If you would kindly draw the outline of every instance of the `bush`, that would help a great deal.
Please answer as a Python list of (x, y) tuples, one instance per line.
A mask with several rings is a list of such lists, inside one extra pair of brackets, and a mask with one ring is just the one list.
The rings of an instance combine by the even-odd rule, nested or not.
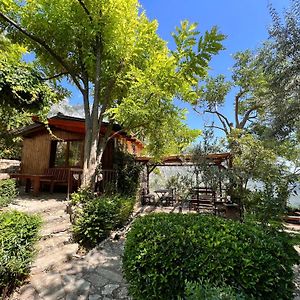
[[(75, 221), (73, 228), (74, 238), (81, 244), (88, 247), (94, 247), (108, 236), (112, 230), (122, 226), (128, 219), (132, 211), (135, 202), (135, 198), (127, 198), (118, 195), (114, 196), (104, 196), (97, 198), (93, 198), (82, 203), (82, 209)], [(75, 199), (82, 198), (82, 196), (75, 195)]]
[(298, 255), (288, 240), (285, 234), (273, 230), (269, 232), (264, 228), (251, 224), (245, 224), (212, 216), (172, 214), (152, 214), (136, 220), (127, 236), (123, 261), (124, 274), (129, 284), (129, 291), (135, 299), (175, 299), (184, 295), (185, 281), (196, 282), (209, 280), (213, 285), (220, 286), (225, 284), (233, 287), (237, 291), (241, 291), (248, 297), (253, 297), (257, 299), (291, 299), (293, 288), (293, 276), (292, 265), (299, 261)]
[(35, 253), (34, 249), (34, 245), (38, 237), (38, 232), (41, 222), (40, 218), (36, 216), (30, 216), (24, 213), (15, 211), (0, 213), (0, 233), (1, 231), (0, 240), (0, 295), (4, 297), (6, 293), (12, 290), (17, 285), (29, 274), (30, 268), (30, 264), (32, 261)]
[(118, 180), (117, 181), (117, 193), (126, 196), (135, 196), (138, 190), (139, 184), (139, 179), (142, 168), (141, 164), (137, 163), (135, 156), (127, 152), (128, 151), (117, 150), (114, 155), (114, 162), (116, 166), (117, 176)]
[(15, 180), (11, 179), (7, 179), (5, 180), (0, 180), (0, 208), (5, 206), (9, 204), (12, 200), (12, 199), (16, 197), (17, 193)]
[(266, 184), (261, 191), (258, 190), (249, 192), (244, 200), (246, 212), (245, 219), (250, 221), (252, 220), (260, 222), (262, 225), (271, 226), (282, 226), (283, 217), (286, 212), (286, 204), (288, 200), (289, 194), (287, 185), (276, 185)]
[(186, 282), (185, 293), (184, 299), (187, 300), (244, 300), (246, 299), (244, 295), (239, 292), (238, 294), (233, 288), (229, 286), (225, 286), (219, 287), (209, 284), (209, 282)]

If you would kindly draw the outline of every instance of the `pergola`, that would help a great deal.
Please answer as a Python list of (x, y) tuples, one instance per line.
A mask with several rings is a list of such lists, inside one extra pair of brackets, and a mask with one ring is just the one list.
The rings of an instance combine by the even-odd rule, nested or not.
[[(149, 193), (149, 177), (152, 172), (156, 167), (163, 166), (191, 166), (195, 165), (192, 155), (171, 155), (163, 158), (159, 161), (155, 161), (152, 157), (146, 156), (141, 156), (136, 158), (136, 160), (146, 166), (147, 176), (147, 183), (146, 181), (147, 189), (147, 193)], [(223, 153), (214, 153), (208, 154), (204, 157), (208, 160), (214, 165), (220, 168), (225, 168), (224, 163), (229, 167), (233, 166), (232, 165), (232, 154), (228, 152)]]

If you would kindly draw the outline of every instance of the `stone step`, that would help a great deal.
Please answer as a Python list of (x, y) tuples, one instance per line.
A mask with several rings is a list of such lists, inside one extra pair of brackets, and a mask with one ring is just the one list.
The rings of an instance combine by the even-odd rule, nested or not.
[(22, 205), (19, 204), (17, 199), (13, 204), (10, 205), (9, 208), (18, 210), (19, 211), (25, 212), (33, 214), (47, 214), (61, 210), (64, 210), (66, 207), (66, 202), (58, 201), (50, 201), (46, 204), (44, 205), (40, 203), (38, 203), (34, 200), (22, 201)]
[(46, 272), (57, 269), (61, 268), (61, 265), (65, 262), (67, 262), (71, 260), (74, 255), (76, 255), (76, 253), (78, 249), (78, 244), (73, 243), (71, 244), (64, 245), (62, 246), (55, 249), (57, 250), (53, 250), (49, 252), (44, 255), (37, 258), (32, 266), (31, 273), (32, 274), (37, 274), (42, 272)]
[(48, 252), (50, 252), (58, 248), (68, 244), (72, 243), (72, 237), (70, 233), (68, 232), (61, 232), (63, 233), (58, 233), (52, 236), (50, 236), (46, 239), (42, 239), (38, 242), (37, 246), (38, 252), (38, 257), (44, 256)]
[(60, 210), (55, 213), (52, 212), (47, 214), (41, 214), (41, 216), (45, 225), (48, 224), (55, 223), (53, 224), (64, 221), (69, 221), (70, 219), (69, 215), (63, 210)]
[(71, 228), (71, 222), (70, 224), (69, 220), (64, 220), (62, 221), (55, 223), (57, 224), (53, 223), (45, 224), (42, 229), (40, 233), (41, 237), (44, 239), (46, 239), (56, 234), (63, 232), (69, 231)]

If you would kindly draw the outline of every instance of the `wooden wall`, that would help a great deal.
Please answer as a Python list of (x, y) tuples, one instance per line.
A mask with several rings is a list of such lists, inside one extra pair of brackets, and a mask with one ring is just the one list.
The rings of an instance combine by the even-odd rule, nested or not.
[[(51, 140), (55, 140), (55, 137), (52, 136), (45, 130), (39, 133), (32, 134), (32, 136), (24, 137), (23, 140), (22, 157), (21, 168), (21, 172), (25, 174), (44, 174), (45, 170), (49, 167), (51, 147)], [(105, 150), (103, 154), (102, 163), (102, 169), (113, 169), (113, 158), (115, 146), (114, 140), (110, 140), (107, 145)], [(70, 132), (62, 130), (53, 129), (52, 131), (54, 135), (58, 138), (66, 141), (69, 140), (83, 140), (84, 136), (82, 134)], [(139, 155), (142, 149), (141, 145), (132, 141), (127, 141), (125, 137), (118, 141), (126, 147), (129, 153)], [(132, 143), (136, 144), (135, 145), (135, 151), (133, 151)]]
[[(21, 171), (24, 174), (44, 174), (45, 170), (49, 168), (50, 156), (51, 140), (54, 140), (55, 138), (45, 131), (30, 137), (24, 137), (22, 150)], [(79, 140), (84, 139), (82, 135), (75, 133), (68, 132), (60, 130), (53, 130), (53, 134), (57, 137), (64, 140)]]
[(113, 169), (114, 150), (114, 141), (112, 140), (110, 140), (107, 144), (103, 154), (102, 161), (102, 167), (103, 169), (107, 169), (109, 170)]

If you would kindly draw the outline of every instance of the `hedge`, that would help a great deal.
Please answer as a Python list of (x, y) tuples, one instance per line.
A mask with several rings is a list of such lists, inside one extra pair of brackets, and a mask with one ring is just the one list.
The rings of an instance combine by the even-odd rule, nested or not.
[(6, 179), (4, 180), (0, 180), (0, 208), (5, 206), (9, 204), (12, 200), (12, 199), (16, 197), (17, 193), (15, 180), (11, 179)]
[(246, 300), (246, 297), (240, 292), (235, 291), (232, 287), (223, 285), (223, 286), (218, 287), (213, 285), (208, 282), (186, 282), (185, 289), (185, 294), (183, 299), (186, 300)]
[(134, 299), (176, 299), (184, 296), (185, 281), (196, 282), (207, 280), (216, 286), (225, 284), (232, 287), (237, 291), (241, 291), (247, 296), (256, 299), (291, 299), (293, 288), (293, 275), (292, 266), (299, 261), (298, 254), (289, 242), (286, 234), (275, 231), (267, 231), (257, 225), (249, 224), (242, 224), (238, 222), (213, 216), (205, 216), (193, 214), (162, 214), (151, 214), (136, 220), (127, 236), (123, 261), (124, 274), (129, 284), (129, 290)]
[[(111, 231), (125, 224), (132, 212), (135, 202), (135, 198), (117, 195), (113, 196), (104, 196), (88, 200), (84, 203), (82, 203), (83, 207), (82, 210), (76, 218), (73, 227), (73, 232), (75, 240), (87, 247), (94, 247), (107, 237), (108, 237)], [(82, 196), (74, 195), (73, 197), (83, 201)]]
[(30, 265), (34, 257), (35, 252), (34, 245), (38, 238), (38, 232), (41, 222), (40, 217), (27, 215), (27, 214), (15, 211), (0, 213), (0, 233), (1, 231), (0, 240), (0, 293), (3, 297), (17, 285), (30, 273)]

